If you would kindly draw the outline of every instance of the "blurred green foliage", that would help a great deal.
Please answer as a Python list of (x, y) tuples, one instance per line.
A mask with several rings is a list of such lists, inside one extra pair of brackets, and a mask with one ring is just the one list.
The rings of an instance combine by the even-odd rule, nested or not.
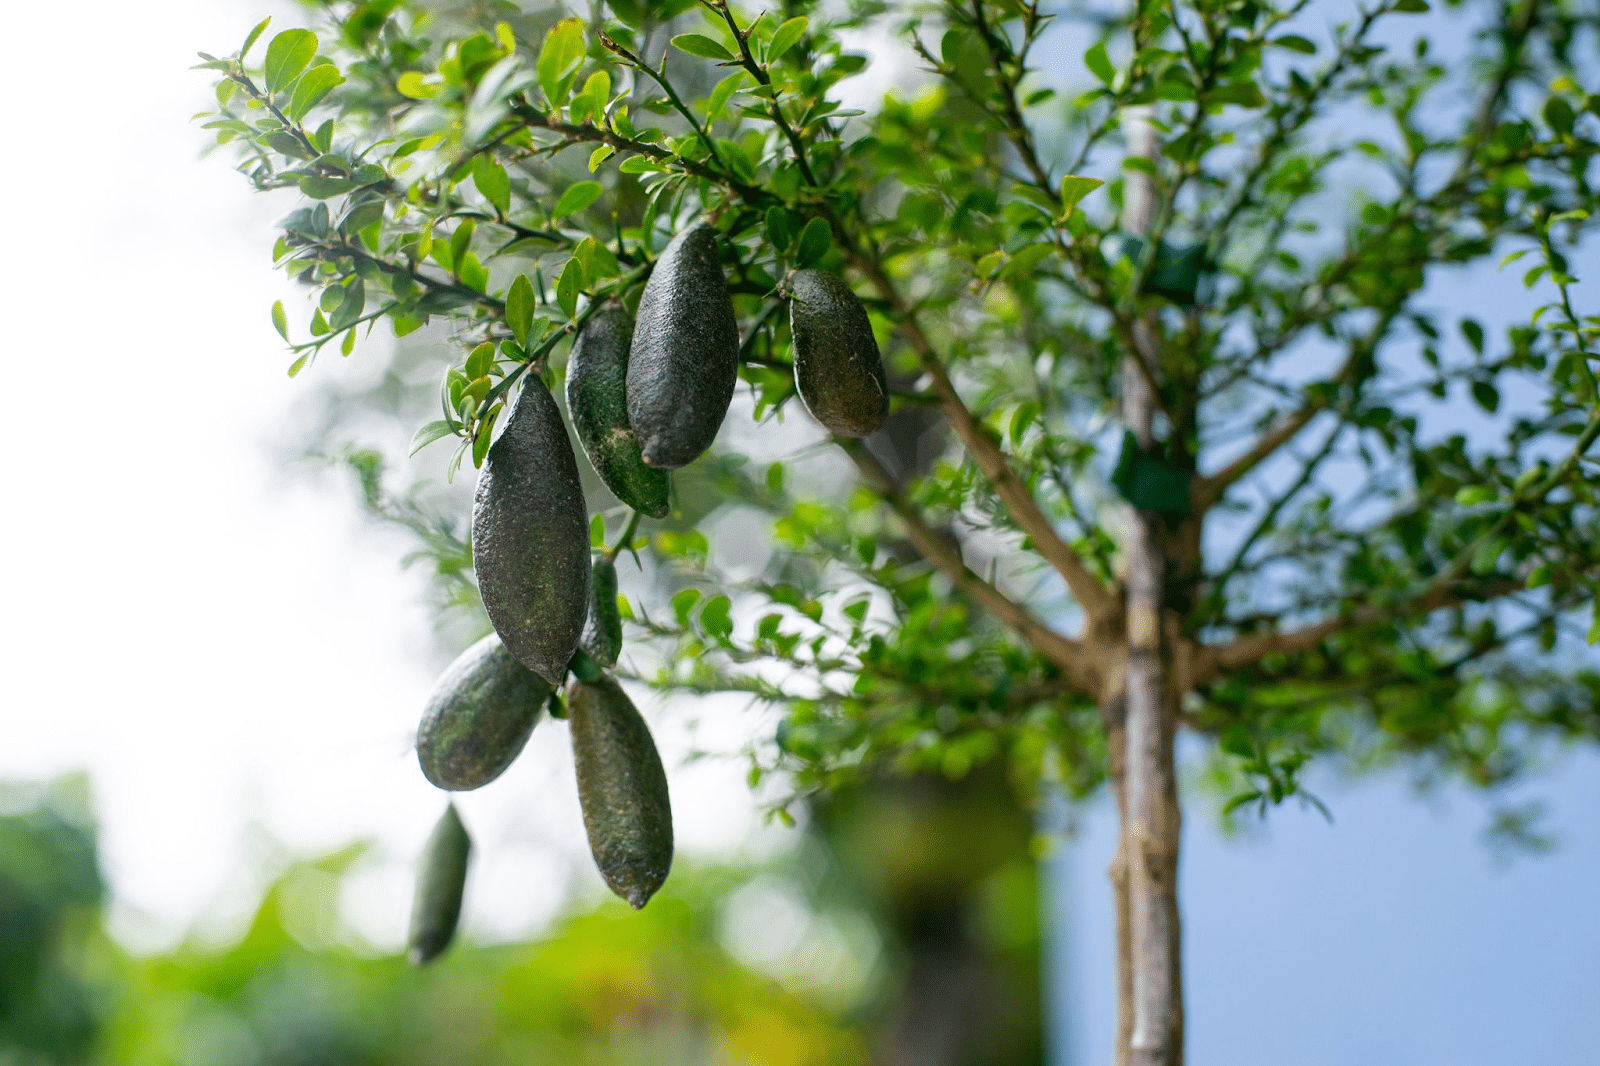
[(88, 813), (86, 781), (68, 777), (43, 790), (9, 789), (0, 792), (0, 1065), (14, 1066), (85, 1061), (103, 1007), (88, 976), (92, 968), (88, 954), (98, 935), (98, 908), (105, 892), (96, 857), (94, 832)]
[(485, 946), (466, 939), (424, 970), (362, 940), (340, 910), (345, 880), (372, 856), (364, 844), (289, 865), (269, 884), (248, 923), (227, 943), (193, 936), (154, 955), (129, 951), (109, 935), (101, 913), (106, 894), (86, 779), (72, 776), (44, 787), (0, 789), (0, 1066), (481, 1066), (533, 1062), (596, 1066), (759, 1063), (763, 1066), (847, 1066), (921, 1051), (975, 1066), (1041, 1062), (1038, 906), (1031, 823), (994, 773), (955, 783), (932, 777), (845, 791), (820, 810), (797, 849), (757, 865), (706, 867), (683, 863), (647, 909), (635, 913), (619, 900), (578, 901), (528, 943)]
[(682, 868), (646, 911), (635, 914), (618, 901), (573, 908), (530, 943), (494, 946), (458, 944), (436, 965), (418, 971), (398, 956), (367, 947), (340, 919), (341, 882), (366, 852), (361, 845), (292, 866), (271, 884), (241, 937), (223, 946), (192, 939), (154, 956), (132, 954), (107, 936), (99, 909), (105, 895), (83, 781), (74, 779), (43, 791), (11, 793), (0, 831), (0, 1065), (35, 1066), (99, 1063), (108, 1066), (451, 1066), (554, 1062), (583, 1066), (667, 1066), (694, 1063), (848, 1066), (865, 1060), (864, 1040), (815, 986), (798, 990), (738, 960), (720, 944), (721, 901), (752, 876), (751, 870)]

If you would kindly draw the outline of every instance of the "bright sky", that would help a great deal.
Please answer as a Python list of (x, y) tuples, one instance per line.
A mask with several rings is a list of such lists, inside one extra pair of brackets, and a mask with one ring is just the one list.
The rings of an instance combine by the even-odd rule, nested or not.
[[(294, 14), (268, 0), (92, 1), (73, 7), (70, 71), (55, 46), (12, 49), (4, 121), (12, 151), (0, 175), (12, 250), (0, 266), (11, 314), (2, 334), (18, 446), (3, 547), (11, 565), (0, 635), (1, 779), (37, 779), (81, 768), (92, 774), (119, 932), (136, 946), (168, 943), (196, 922), (216, 936), (233, 928), (272, 847), (306, 855), (364, 837), (378, 841), (378, 855), (351, 887), (350, 912), (368, 937), (396, 942), (409, 904), (409, 861), (442, 805), (409, 751), (417, 713), (438, 668), (417, 580), (398, 571), (396, 546), (363, 526), (340, 485), (321, 489), (276, 467), (270, 447), (312, 386), (292, 381), (266, 309), (288, 290), (267, 262), (278, 205), (261, 203), (223, 159), (197, 160), (202, 134), (184, 120), (207, 103), (208, 76), (189, 70), (195, 48), (227, 52), (262, 13)], [(1287, 813), (1260, 840), (1221, 843), (1202, 812), (1191, 815), (1185, 870), (1194, 1066), (1345, 1063), (1472, 1066), (1583, 1060), (1600, 991), (1600, 920), (1591, 895), (1600, 878), (1600, 760), (1582, 758), (1537, 794), (1551, 796), (1564, 851), (1500, 871), (1475, 841), (1483, 808), (1462, 798), (1431, 809), (1391, 786), (1336, 795), (1337, 826)], [(479, 932), (508, 937), (534, 930), (572, 886), (599, 891), (584, 852), (564, 738), (547, 723), (506, 778), (462, 802), (480, 844), (469, 915)], [(1101, 811), (1062, 867), (1065, 1034), (1076, 1066), (1103, 1062), (1109, 1004), (1108, 907), (1102, 873), (1111, 840)], [(712, 762), (672, 771), (680, 848), (700, 854), (742, 846), (758, 824), (739, 766)], [(11, 41), (65, 41), (59, 8), (27, 3), (7, 12)], [(660, 725), (669, 768), (687, 748), (681, 729)], [(748, 720), (729, 713), (723, 742), (734, 745)], [(74, 374), (83, 386), (68, 398), (56, 387)]]

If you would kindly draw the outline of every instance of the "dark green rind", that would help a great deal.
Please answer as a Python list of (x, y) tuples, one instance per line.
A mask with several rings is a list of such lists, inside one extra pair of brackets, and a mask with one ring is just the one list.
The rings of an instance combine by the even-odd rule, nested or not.
[(419, 860), (408, 942), (408, 959), (414, 965), (423, 965), (441, 954), (452, 940), (459, 920), (472, 842), (451, 803), (433, 828)]
[(605, 666), (614, 666), (622, 647), (622, 625), (617, 603), (618, 584), (614, 562), (610, 558), (602, 557), (592, 563), (591, 594), (588, 619), (579, 646), (593, 659)]
[(440, 677), (430, 695), (419, 726), (416, 746), (421, 769), (429, 781), (441, 789), (460, 791), (476, 789), (496, 779), (519, 754), (541, 716), (552, 686), (515, 660), (493, 632), (462, 653)]
[(590, 558), (587, 514), (576, 462), (558, 407), (541, 380), (530, 375), (499, 439), (490, 447), (477, 489), (473, 528), (473, 556), (480, 592), (490, 619), (509, 653), (553, 685), (560, 683), (583, 628), (588, 611)]
[(604, 676), (591, 683), (572, 681), (566, 694), (581, 808), (592, 853), (601, 875), (612, 890), (636, 909), (641, 908), (667, 879), (674, 845), (666, 774), (646, 724), (615, 679)]
[(864, 306), (845, 281), (829, 271), (803, 270), (791, 274), (788, 284), (792, 295), (789, 309), (797, 390), (810, 413), (830, 432), (841, 437), (864, 437), (882, 427), (890, 406), (882, 359)]
[(644, 463), (657, 468), (674, 469), (690, 464), (710, 447), (724, 419), (737, 382), (739, 343), (737, 324), (722, 269), (715, 230), (704, 223), (677, 235), (660, 255), (641, 296), (626, 378), (628, 418), (641, 444)]
[(633, 322), (623, 309), (607, 306), (591, 317), (574, 342), (567, 367), (566, 390), (567, 403), (574, 430), (595, 472), (621, 502), (653, 518), (665, 518), (669, 509), (669, 473), (644, 464), (638, 439), (629, 421), (626, 387), (630, 346), (634, 330)]

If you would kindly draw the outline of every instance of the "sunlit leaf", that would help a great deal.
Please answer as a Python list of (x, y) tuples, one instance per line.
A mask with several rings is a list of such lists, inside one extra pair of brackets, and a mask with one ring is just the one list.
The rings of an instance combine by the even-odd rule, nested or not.
[(309, 30), (297, 28), (285, 31), (275, 36), (269, 44), (265, 58), (263, 75), (267, 91), (272, 94), (284, 88), (309, 65), (316, 54), (318, 46), (318, 38)]

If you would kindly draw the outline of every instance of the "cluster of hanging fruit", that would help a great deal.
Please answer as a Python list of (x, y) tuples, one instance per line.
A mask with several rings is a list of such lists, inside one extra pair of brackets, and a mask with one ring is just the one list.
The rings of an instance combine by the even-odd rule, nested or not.
[[(607, 668), (615, 666), (622, 642), (614, 558), (606, 551), (591, 563), (587, 513), (576, 461), (559, 408), (539, 376), (529, 374), (500, 436), (488, 451), (474, 500), (473, 557), (481, 596), (495, 631), (466, 651), (440, 677), (424, 711), (417, 738), (418, 761), (430, 782), (447, 791), (474, 790), (496, 779), (519, 754), (546, 708), (563, 705), (556, 690), (563, 685), (581, 809), (593, 857), (608, 886), (637, 909), (664, 883), (672, 861), (673, 837), (666, 775), (645, 721)], [(678, 235), (665, 247), (641, 293), (636, 324), (621, 307), (606, 306), (590, 316), (574, 342), (567, 369), (567, 402), (573, 428), (596, 473), (619, 500), (646, 516), (664, 518), (669, 511), (669, 471), (689, 464), (712, 446), (736, 387), (741, 344), (713, 227), (702, 223)], [(889, 408), (883, 364), (864, 306), (841, 277), (822, 270), (800, 270), (786, 279), (797, 391), (813, 417), (837, 436), (862, 437), (881, 427)], [(471, 842), (452, 803), (436, 826), (421, 858), (412, 915), (410, 958), (420, 965), (441, 953), (451, 940), (459, 916)]]

